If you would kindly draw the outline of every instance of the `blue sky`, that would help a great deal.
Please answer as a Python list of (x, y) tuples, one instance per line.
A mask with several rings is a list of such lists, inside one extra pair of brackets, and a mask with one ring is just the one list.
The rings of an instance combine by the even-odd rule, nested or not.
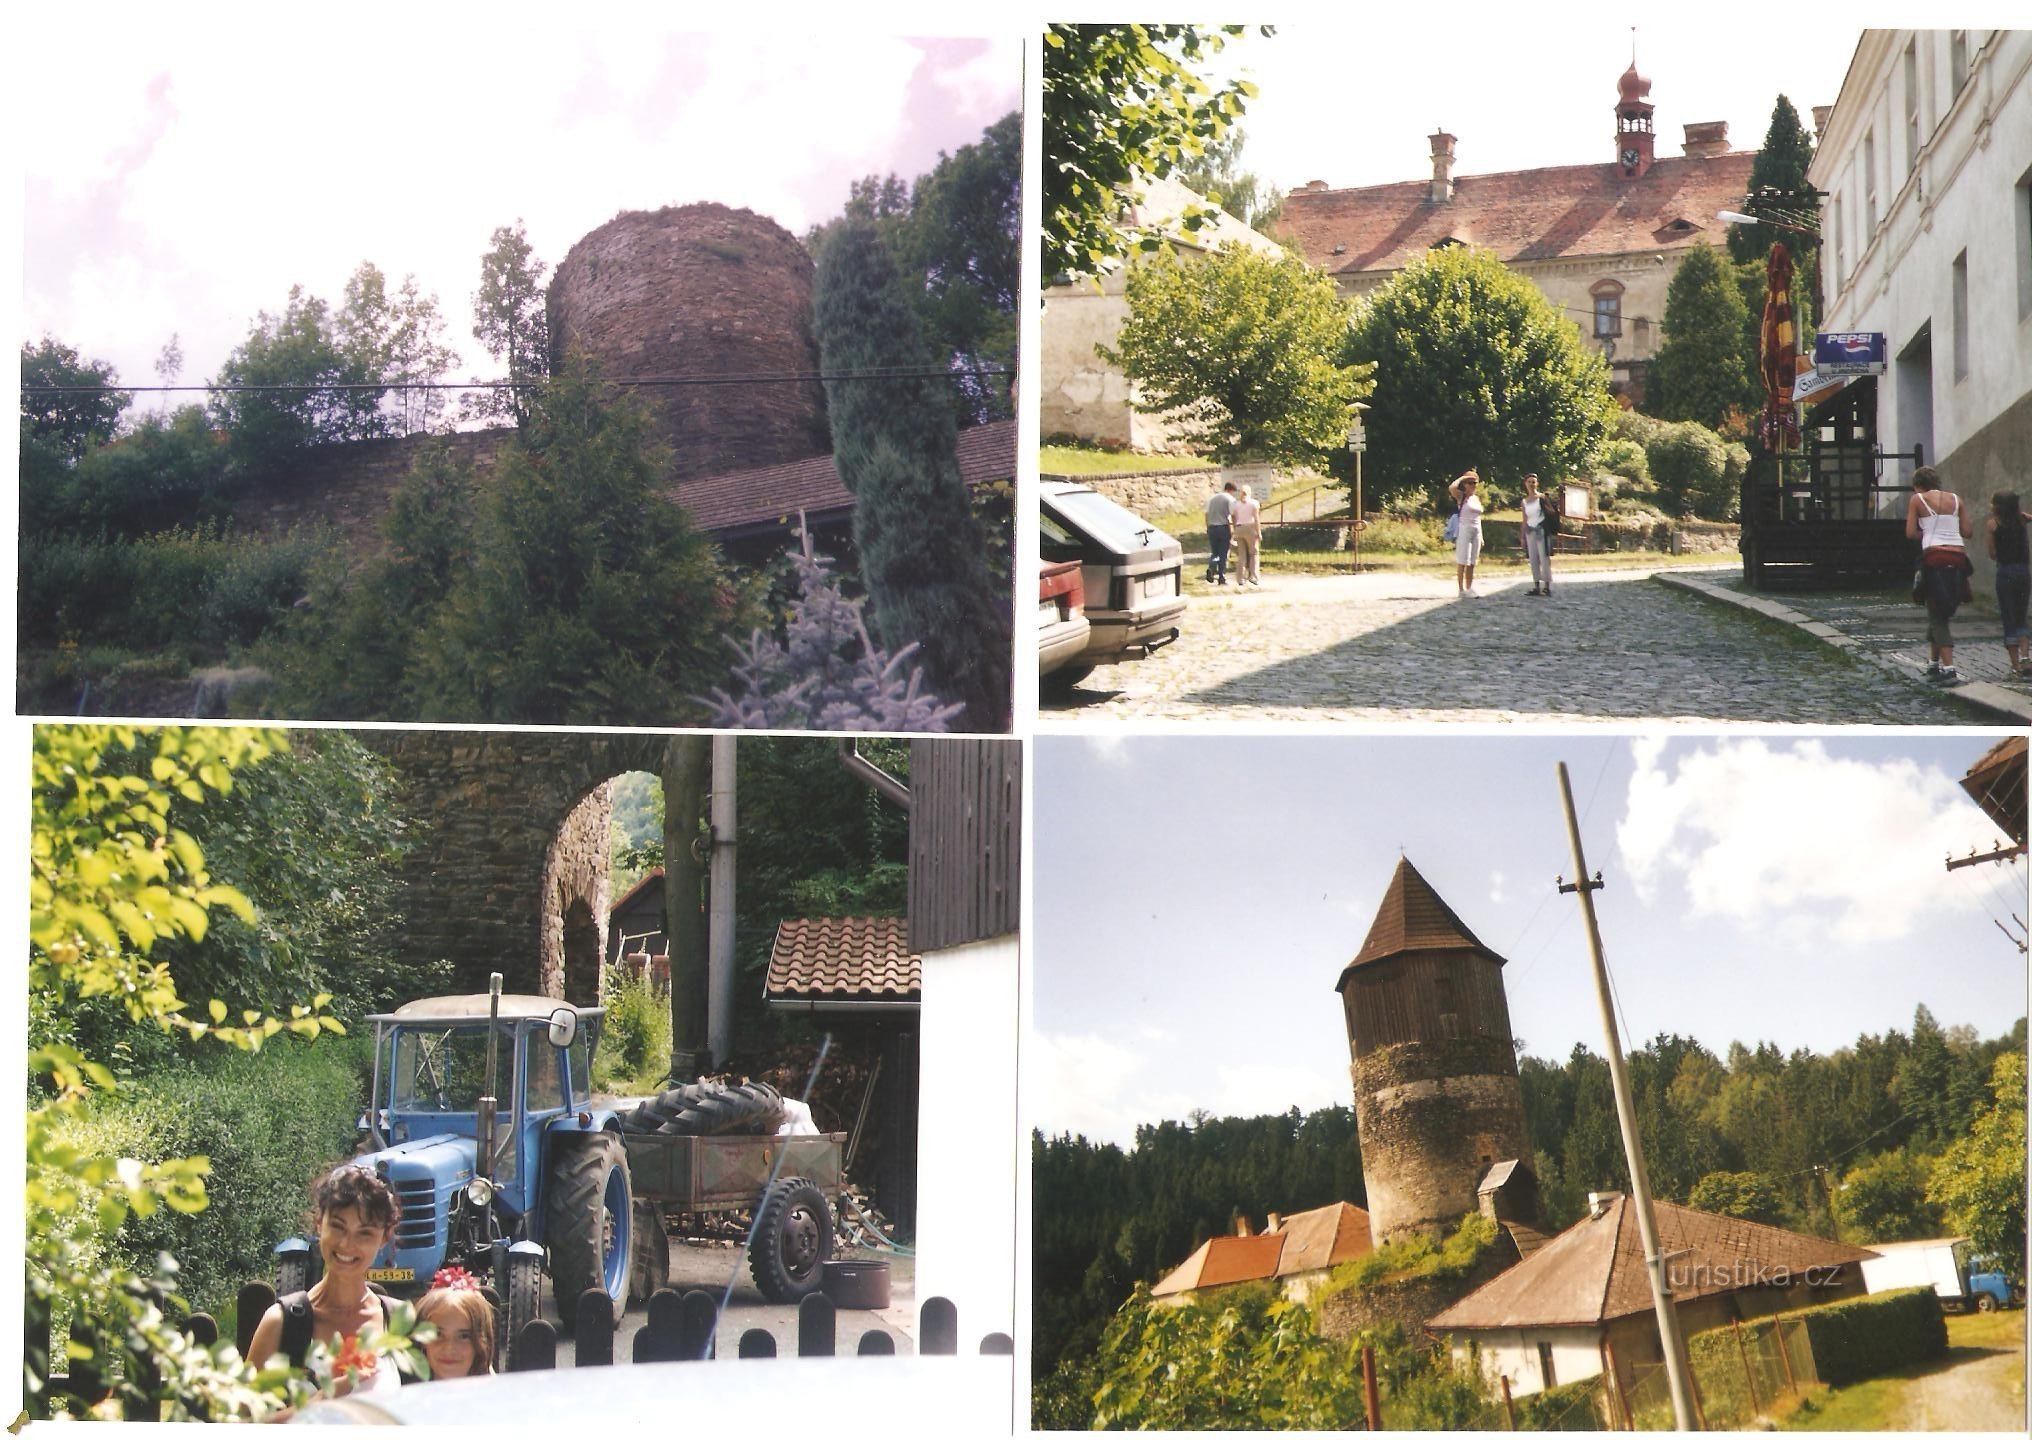
[(1034, 754), (1034, 1037), (1024, 1055), (1028, 1124), (1128, 1143), (1136, 1125), (1205, 1110), (1245, 1115), (1349, 1102), (1346, 1041), (1333, 983), (1364, 937), (1401, 849), (1483, 942), (1504, 956), (1513, 1029), (1534, 1055), (1562, 1060), (1576, 1043), (1604, 1047), (1576, 899), (1553, 888), (1573, 872), (1554, 766), (1568, 764), (1589, 865), (1605, 874), (1596, 907), (1631, 1046), (1667, 1030), (1694, 1036), (1719, 1053), (1735, 1040), (1825, 1051), (1909, 1021), (1921, 1002), (1943, 1023), (1998, 1035), (2026, 1010), (2026, 962), (1993, 922), (2026, 915), (2025, 864), (1944, 871), (1943, 859), (2002, 838), (1954, 783), (1997, 737), (1961, 733), (1762, 738), (1277, 736), (1038, 737)]
[(263, 309), (279, 313), (293, 282), (336, 303), (354, 266), (372, 259), (396, 285), (408, 271), (439, 298), (463, 362), (454, 378), (495, 370), (472, 335), (468, 305), (493, 228), (523, 219), (537, 255), (554, 267), (575, 240), (621, 211), (712, 200), (760, 211), (796, 234), (838, 212), (854, 178), (893, 171), (910, 180), (1021, 102), (1020, 40), (914, 38), (992, 28), (954, 15), (886, 28), (878, 16), (700, 12), (721, 34), (676, 33), (677, 12), (643, 6), (487, 10), (366, 6), (337, 23), (322, 11), (135, 9), (113, 22), (101, 9), (36, 8), (19, 17), (15, 96), (20, 116), (62, 117), (22, 129), (22, 336), (50, 332), (138, 384), (155, 384), (154, 360), (174, 332), (182, 337), (184, 384), (209, 378)]

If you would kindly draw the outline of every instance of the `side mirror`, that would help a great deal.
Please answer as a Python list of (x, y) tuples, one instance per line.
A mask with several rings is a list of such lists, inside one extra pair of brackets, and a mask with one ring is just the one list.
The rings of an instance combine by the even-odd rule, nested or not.
[(552, 1012), (549, 1018), (547, 1038), (554, 1047), (561, 1049), (569, 1046), (576, 1036), (578, 1027), (578, 1014), (573, 1008), (559, 1007)]

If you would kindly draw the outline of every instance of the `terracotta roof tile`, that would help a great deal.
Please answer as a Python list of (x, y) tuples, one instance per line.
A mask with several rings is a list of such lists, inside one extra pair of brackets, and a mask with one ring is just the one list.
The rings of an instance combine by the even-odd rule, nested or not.
[(864, 999), (875, 1000), (918, 1000), (921, 996), (921, 960), (909, 950), (906, 920), (902, 917), (842, 917), (783, 920), (778, 926), (767, 975), (766, 994), (772, 1000)]
[[(1652, 1301), (1637, 1222), (1626, 1195), (1612, 1196), (1600, 1216), (1587, 1216), (1537, 1249), (1518, 1264), (1430, 1319), (1432, 1330), (1503, 1329), (1532, 1326), (1591, 1325), (1651, 1309)], [(1675, 1295), (1681, 1301), (1774, 1281), (1781, 1268), (1796, 1277), (1810, 1267), (1832, 1267), (1872, 1258), (1874, 1251), (1657, 1200), (1653, 1205)]]
[[(830, 454), (787, 463), (677, 482), (666, 490), (666, 496), (684, 507), (699, 530), (716, 535), (747, 533), (794, 525), (801, 509), (812, 523), (849, 515), (855, 500), (840, 479)], [(1015, 421), (997, 421), (958, 432), (957, 456), (963, 480), (970, 488), (1015, 478)]]
[(1639, 179), (1624, 179), (1614, 163), (1564, 166), (1456, 178), (1451, 202), (1430, 203), (1428, 179), (1340, 190), (1297, 190), (1286, 196), (1279, 234), (1298, 243), (1310, 264), (1340, 275), (1399, 270), (1440, 242), (1454, 240), (1494, 250), (1505, 263), (1683, 248), (1704, 241), (1716, 244), (1722, 227), (1715, 212), (1741, 204), (1756, 151), (1737, 151), (1705, 158), (1679, 156), (1657, 159)]
[(1502, 959), (1481, 943), (1406, 858), (1400, 858), (1366, 939), (1354, 959), (1343, 970), (1338, 987), (1346, 983), (1349, 972), (1359, 966), (1414, 951), (1467, 949), (1477, 951), (1503, 964)]
[(1278, 1273), (1278, 1260), (1283, 1244), (1283, 1234), (1248, 1236), (1217, 1236), (1204, 1243), (1187, 1261), (1153, 1285), (1151, 1295), (1160, 1296), (1251, 1280), (1268, 1279)]
[(1275, 1274), (1282, 1276), (1329, 1268), (1369, 1253), (1374, 1249), (1368, 1212), (1348, 1203), (1343, 1202), (1284, 1217), (1278, 1233), (1284, 1241)]

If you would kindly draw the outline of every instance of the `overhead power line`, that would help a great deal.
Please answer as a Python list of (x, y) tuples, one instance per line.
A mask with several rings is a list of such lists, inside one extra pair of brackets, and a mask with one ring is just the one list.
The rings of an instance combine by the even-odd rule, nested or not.
[[(941, 379), (1014, 376), (1012, 366), (977, 367), (873, 367), (838, 371), (603, 378), (601, 383), (633, 388), (803, 383), (835, 381)], [(120, 385), (21, 386), (22, 395), (145, 393), (376, 392), (422, 390), (493, 390), (532, 389), (539, 381), (448, 382), (392, 381), (264, 384)]]

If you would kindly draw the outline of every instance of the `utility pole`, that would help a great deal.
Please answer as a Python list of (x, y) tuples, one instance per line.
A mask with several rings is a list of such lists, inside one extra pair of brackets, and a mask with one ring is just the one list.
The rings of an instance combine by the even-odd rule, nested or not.
[(1591, 895), (1603, 885), (1598, 873), (1589, 881), (1566, 765), (1560, 761), (1557, 770), (1577, 879), (1573, 885), (1558, 883), (1560, 892), (1578, 894), (1588, 938), (1596, 988), (1607, 1040), (1607, 1052), (1621, 1133), (1632, 1184), (1631, 1202), (1635, 1208), (1656, 1313), (1668, 1385), (1678, 1430), (1690, 1431), (1700, 1429), (1693, 1402), (1687, 1354), (1658, 1239), (1655, 1213)]
[(736, 786), (737, 736), (727, 733), (712, 736), (710, 814), (711, 847), (708, 872), (709, 911), (708, 930), (709, 966), (708, 1045), (715, 1070), (727, 1067), (733, 1046), (733, 1006), (736, 982), (735, 951), (735, 901), (737, 822)]

